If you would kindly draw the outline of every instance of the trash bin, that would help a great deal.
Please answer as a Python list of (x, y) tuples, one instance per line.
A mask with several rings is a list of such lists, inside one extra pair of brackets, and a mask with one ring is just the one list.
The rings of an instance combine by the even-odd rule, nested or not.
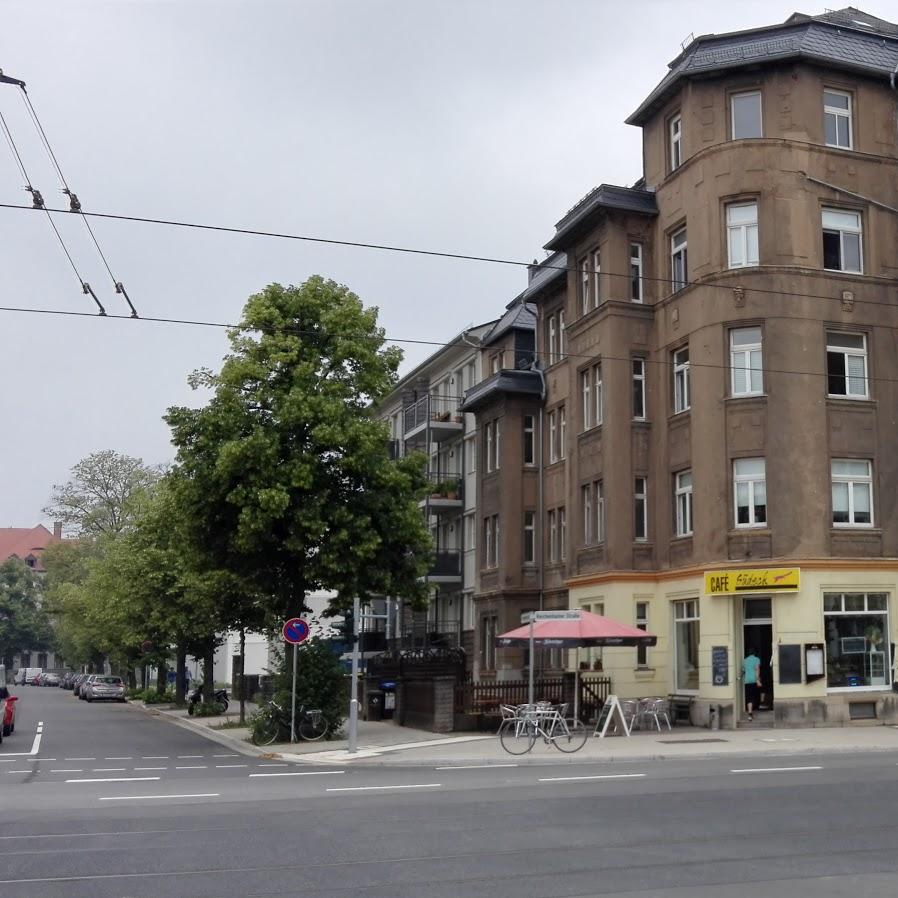
[(372, 690), (367, 693), (366, 704), (366, 721), (380, 721), (383, 719), (384, 699), (384, 693), (379, 690)]
[(383, 699), (383, 719), (388, 720), (392, 719), (394, 715), (396, 703), (396, 681), (384, 680), (380, 682), (380, 687), (384, 694)]

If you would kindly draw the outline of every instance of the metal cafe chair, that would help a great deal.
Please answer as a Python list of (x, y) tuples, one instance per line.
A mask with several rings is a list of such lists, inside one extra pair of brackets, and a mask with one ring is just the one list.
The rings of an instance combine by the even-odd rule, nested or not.
[(662, 729), (661, 723), (662, 719), (666, 723), (668, 730), (672, 729), (667, 706), (667, 701), (659, 697), (651, 697), (640, 700), (638, 716), (640, 721), (645, 720), (649, 722), (653, 722), (659, 733)]

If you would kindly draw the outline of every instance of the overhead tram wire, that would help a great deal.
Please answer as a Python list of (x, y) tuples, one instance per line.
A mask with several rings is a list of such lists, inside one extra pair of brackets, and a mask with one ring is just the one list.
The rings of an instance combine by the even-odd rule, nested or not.
[(62, 186), (62, 193), (68, 197), (70, 205), (68, 212), (80, 215), (91, 240), (100, 258), (112, 281), (116, 293), (122, 295), (131, 311), (132, 317), (138, 318), (138, 314), (123, 284), (114, 274), (104, 252), (88, 219), (84, 216), (82, 206), (78, 197), (71, 189), (65, 177), (55, 153), (52, 148), (44, 128), (37, 114), (24, 82), (17, 79), (9, 79), (20, 88), (22, 100), (25, 107)]
[[(12, 154), (23, 176), (25, 183), (24, 189), (32, 195), (32, 207), (23, 207), (45, 212), (49, 223), (59, 243), (61, 248), (82, 288), (82, 292), (92, 297), (98, 308), (100, 316), (105, 316), (106, 312), (104, 308), (90, 286), (81, 275), (63, 238), (52, 218), (51, 212), (46, 206), (40, 190), (34, 187), (5, 118), (0, 110), (0, 125)], [(0, 81), (11, 82), (9, 78), (0, 74)]]

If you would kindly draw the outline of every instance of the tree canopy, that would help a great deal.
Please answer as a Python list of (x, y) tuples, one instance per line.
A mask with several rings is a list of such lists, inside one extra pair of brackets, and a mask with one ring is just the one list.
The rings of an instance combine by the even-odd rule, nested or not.
[(11, 558), (0, 565), (0, 659), (5, 659), (21, 651), (49, 649), (53, 643), (53, 632), (49, 617), (41, 606), (40, 585), (35, 573), (22, 560)]

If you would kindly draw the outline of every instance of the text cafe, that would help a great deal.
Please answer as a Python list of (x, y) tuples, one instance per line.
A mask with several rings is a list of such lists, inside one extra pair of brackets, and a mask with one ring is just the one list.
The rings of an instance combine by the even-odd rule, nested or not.
[(898, 571), (855, 567), (754, 568), (705, 571), (699, 617), (699, 667), (706, 666), (707, 674), (700, 677), (698, 704), (705, 698), (737, 712), (726, 722), (746, 722), (743, 659), (752, 654), (760, 660), (758, 698), (754, 719), (756, 724), (807, 725), (840, 724), (858, 720), (898, 723), (898, 695), (893, 689), (895, 670), (896, 616), (893, 612)]

